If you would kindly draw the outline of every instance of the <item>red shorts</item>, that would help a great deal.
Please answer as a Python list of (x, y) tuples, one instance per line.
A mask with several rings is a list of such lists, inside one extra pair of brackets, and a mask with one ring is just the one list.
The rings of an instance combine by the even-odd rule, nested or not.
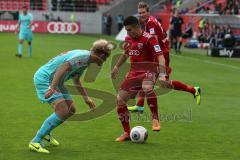
[(154, 72), (129, 72), (125, 79), (124, 80), (121, 84), (120, 86), (120, 90), (124, 90), (128, 92), (130, 94), (131, 98), (135, 98), (135, 97), (140, 90), (142, 90), (142, 82), (146, 80), (149, 80), (153, 82), (154, 83), (156, 82), (158, 74)]

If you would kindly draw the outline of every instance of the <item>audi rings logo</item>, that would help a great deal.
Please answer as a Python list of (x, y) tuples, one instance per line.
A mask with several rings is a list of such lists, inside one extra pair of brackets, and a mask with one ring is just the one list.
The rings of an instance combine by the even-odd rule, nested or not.
[(59, 22), (58, 22), (50, 22), (49, 24), (48, 22), (47, 29), (49, 33), (52, 33), (67, 34), (75, 34), (79, 32), (80, 28), (80, 26), (76, 23)]
[(137, 50), (129, 50), (129, 55), (132, 56), (136, 56), (140, 55), (140, 52)]

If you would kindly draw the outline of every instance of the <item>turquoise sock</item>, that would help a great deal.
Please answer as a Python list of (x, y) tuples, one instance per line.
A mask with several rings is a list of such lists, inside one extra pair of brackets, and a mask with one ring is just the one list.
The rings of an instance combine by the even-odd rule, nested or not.
[(28, 48), (28, 54), (30, 58), (32, 55), (32, 45), (29, 45)]
[(33, 139), (32, 142), (35, 143), (39, 143), (41, 142), (43, 137), (46, 135), (50, 134), (51, 131), (58, 126), (64, 122), (56, 113), (54, 113), (48, 117), (43, 123), (41, 127), (38, 131), (36, 135)]
[(23, 46), (24, 45), (20, 44), (18, 46), (18, 54), (22, 55)]

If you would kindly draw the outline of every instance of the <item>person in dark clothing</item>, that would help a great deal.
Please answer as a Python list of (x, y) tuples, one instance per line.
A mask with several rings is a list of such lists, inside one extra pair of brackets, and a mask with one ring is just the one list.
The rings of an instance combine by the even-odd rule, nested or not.
[(183, 19), (179, 14), (178, 11), (176, 11), (174, 16), (172, 17), (171, 22), (172, 33), (173, 39), (174, 47), (176, 54), (178, 53), (182, 53), (180, 51), (182, 43), (182, 25), (184, 24)]
[(225, 35), (224, 34), (223, 45), (224, 47), (228, 47), (231, 48), (235, 46), (236, 39), (235, 38), (233, 32), (232, 33), (231, 28), (228, 28), (228, 29)]
[(111, 15), (108, 14), (107, 16), (107, 20), (106, 27), (107, 35), (111, 35), (112, 19)]
[(192, 38), (193, 34), (192, 24), (188, 23), (188, 24), (182, 36), (182, 38), (186, 39), (191, 38)]

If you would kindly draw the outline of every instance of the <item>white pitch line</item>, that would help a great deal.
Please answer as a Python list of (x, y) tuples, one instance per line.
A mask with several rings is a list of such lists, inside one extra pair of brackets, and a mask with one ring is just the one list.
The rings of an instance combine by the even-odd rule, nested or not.
[(211, 61), (207, 60), (202, 60), (198, 58), (188, 57), (186, 57), (184, 56), (171, 54), (171, 55), (181, 58), (185, 58), (186, 59), (198, 61), (203, 62), (210, 64), (221, 66), (227, 67), (233, 69), (240, 70), (240, 67), (235, 66), (221, 63)]

